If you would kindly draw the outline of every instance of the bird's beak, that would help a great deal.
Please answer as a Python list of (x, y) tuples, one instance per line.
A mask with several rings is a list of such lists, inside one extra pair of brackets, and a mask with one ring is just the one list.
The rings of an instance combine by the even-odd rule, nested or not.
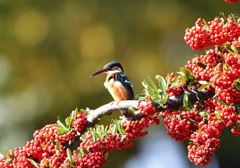
[(110, 70), (108, 69), (103, 69), (99, 71), (98, 71), (90, 76), (91, 77), (93, 77), (107, 72), (108, 71)]

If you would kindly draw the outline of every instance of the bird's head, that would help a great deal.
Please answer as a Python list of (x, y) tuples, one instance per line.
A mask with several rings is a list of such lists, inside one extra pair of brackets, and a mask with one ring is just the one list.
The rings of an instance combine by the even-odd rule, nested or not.
[(90, 76), (92, 77), (105, 73), (107, 73), (111, 71), (118, 71), (123, 72), (123, 68), (121, 64), (115, 61), (113, 61), (109, 63), (104, 66), (103, 69), (102, 69), (98, 71), (92, 75)]

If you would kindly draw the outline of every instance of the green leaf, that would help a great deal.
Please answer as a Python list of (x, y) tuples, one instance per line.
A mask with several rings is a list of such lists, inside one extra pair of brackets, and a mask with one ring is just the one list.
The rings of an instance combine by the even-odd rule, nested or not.
[(89, 113), (84, 109), (80, 109), (81, 112), (87, 114)]
[(36, 166), (34, 167), (38, 168), (38, 166), (36, 162), (32, 159), (29, 159), (29, 160), (33, 166)]
[(238, 51), (240, 51), (240, 47), (236, 47), (234, 48)]
[(195, 122), (195, 120), (189, 117), (188, 116), (188, 120), (194, 122)]
[(114, 120), (114, 124), (116, 125), (116, 129), (120, 132), (120, 125), (117, 120)]
[(57, 123), (57, 124), (62, 127), (67, 131), (69, 130), (67, 129), (69, 129), (64, 120), (61, 116), (57, 116), (57, 120), (58, 118)]
[(231, 13), (232, 17), (236, 18), (234, 19), (239, 19), (240, 17), (240, 15), (236, 13)]
[(111, 127), (112, 133), (113, 134), (115, 134), (117, 131), (116, 126), (113, 122), (113, 126)]
[(108, 157), (108, 155), (107, 151), (104, 155), (105, 159), (109, 158)]
[(185, 74), (185, 70), (186, 68), (185, 67), (181, 67), (180, 70), (183, 74)]
[(74, 118), (76, 120), (77, 119), (78, 109), (77, 107), (74, 112), (72, 114), (72, 118)]
[(95, 125), (96, 129), (97, 132), (100, 137), (102, 136), (102, 132), (101, 127), (102, 129), (103, 125), (96, 125), (98, 124)]
[(227, 19), (225, 15), (224, 16), (224, 12), (220, 12), (219, 15), (221, 17), (226, 21), (227, 21)]
[(240, 93), (240, 87), (238, 82), (235, 82), (235, 89), (237, 89)]
[(166, 85), (167, 87), (170, 83), (170, 77), (169, 73), (167, 73), (166, 82), (165, 81)]
[(4, 151), (6, 159), (8, 159), (8, 150), (5, 146)]
[(57, 140), (57, 142), (55, 146), (55, 148), (56, 154), (60, 153), (61, 146), (59, 140)]
[(207, 22), (203, 19), (202, 22), (204, 25), (208, 26)]
[(72, 166), (73, 162), (72, 153), (70, 149), (68, 147), (67, 149), (67, 156), (70, 163)]
[(225, 102), (221, 100), (218, 100), (218, 104), (219, 103), (223, 105), (228, 106), (230, 105)]
[(230, 53), (235, 54), (236, 54), (234, 50), (228, 46), (226, 46), (228, 45), (224, 46), (226, 50), (228, 50)]
[(82, 158), (82, 155), (80, 151), (78, 150), (77, 149), (77, 154), (79, 158)]
[(184, 107), (179, 107), (178, 110), (181, 111), (191, 111), (191, 109)]
[(182, 73), (188, 75), (186, 76), (190, 76), (191, 75), (191, 71), (185, 68), (186, 67), (181, 67), (180, 70)]
[(158, 90), (155, 84), (149, 76), (147, 76), (148, 80), (152, 87), (154, 91), (154, 92), (158, 94)]
[(128, 112), (129, 110), (130, 115), (132, 116), (134, 120), (137, 120), (134, 110), (132, 107), (129, 107)]
[(177, 87), (179, 83), (179, 80), (176, 78), (174, 82), (172, 84), (173, 87)]
[(128, 121), (127, 125), (126, 130), (128, 129), (131, 122), (132, 121)]
[(219, 120), (221, 118), (220, 113), (219, 111), (215, 111), (215, 115)]
[(149, 85), (146, 81), (145, 79), (142, 83), (143, 87), (148, 90), (149, 89)]
[(107, 134), (108, 130), (108, 124), (105, 128), (104, 133), (105, 134)]
[(86, 148), (84, 146), (83, 149), (84, 153), (88, 154), (88, 152)]
[(193, 108), (191, 101), (188, 95), (186, 94), (184, 94), (183, 103), (184, 107), (185, 107), (192, 110)]
[(180, 76), (180, 78), (185, 85), (186, 83), (186, 81), (184, 77), (182, 76)]
[(72, 121), (71, 117), (67, 117), (65, 120), (65, 122), (69, 129), (71, 127), (71, 123)]
[(62, 127), (60, 128), (58, 128), (57, 131), (62, 134), (62, 135), (66, 133), (66, 130)]
[(84, 151), (81, 147), (80, 150), (81, 155), (85, 154), (84, 153)]
[(206, 88), (212, 84), (213, 83), (209, 82), (207, 83), (202, 85), (198, 90), (199, 92)]
[(138, 94), (135, 96), (138, 100), (145, 101), (145, 99), (146, 95), (144, 94)]
[(148, 94), (149, 94), (153, 95), (154, 93), (154, 91), (152, 87), (144, 80), (143, 83), (142, 83), (145, 88), (148, 92)]
[(92, 129), (88, 128), (86, 129), (91, 133), (92, 137), (92, 139), (95, 143), (96, 142), (95, 133)]
[(201, 62), (197, 62), (196, 65), (200, 67), (204, 68), (208, 67), (206, 66), (208, 65)]
[(210, 115), (207, 111), (203, 111), (199, 112), (199, 114), (200, 116), (205, 118)]
[(163, 98), (164, 97), (166, 97), (166, 86), (164, 82), (162, 81), (160, 81), (159, 84), (160, 88), (162, 91)]
[(232, 16), (233, 21), (237, 23), (236, 17), (235, 17), (233, 13), (229, 14)]

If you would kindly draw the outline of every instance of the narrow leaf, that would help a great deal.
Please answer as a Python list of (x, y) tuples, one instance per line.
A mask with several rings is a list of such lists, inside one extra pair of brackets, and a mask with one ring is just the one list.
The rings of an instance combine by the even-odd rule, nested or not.
[(159, 84), (160, 88), (162, 91), (163, 98), (164, 97), (166, 97), (166, 86), (164, 82), (162, 81), (160, 81)]
[(206, 68), (207, 64), (205, 64), (201, 62), (197, 62), (196, 65), (203, 68)]
[(130, 115), (132, 116), (134, 120), (137, 120), (135, 113), (132, 107), (129, 107), (128, 112), (129, 110)]
[(57, 138), (57, 144), (55, 145), (55, 149), (57, 154), (60, 153), (61, 146), (59, 140)]
[(8, 159), (8, 150), (5, 146), (4, 151), (6, 159)]
[(86, 148), (84, 147), (83, 146), (84, 153), (87, 154), (88, 154), (88, 152)]
[(70, 163), (71, 165), (73, 162), (72, 157), (72, 153), (70, 149), (68, 147), (67, 150), (67, 156)]
[(184, 96), (183, 103), (184, 107), (191, 109), (193, 109), (193, 107), (190, 99), (188, 95), (186, 94), (184, 94)]
[(212, 84), (213, 83), (209, 82), (207, 83), (202, 85), (198, 90), (199, 92), (206, 88)]
[(236, 82), (235, 85), (235, 89), (237, 89), (240, 93), (240, 87), (238, 82)]
[(204, 25), (208, 26), (207, 22), (203, 19), (202, 21)]
[(71, 128), (71, 124), (72, 120), (71, 117), (67, 117), (65, 120), (65, 122), (69, 129), (70, 126)]
[(225, 102), (221, 100), (218, 100), (218, 104), (219, 103), (223, 105), (228, 106), (230, 105)]
[(182, 76), (180, 76), (180, 78), (185, 85), (186, 83), (186, 81), (184, 77)]
[(37, 168), (38, 168), (38, 166), (36, 162), (32, 159), (29, 159), (29, 160), (32, 164), (34, 166)]
[(77, 149), (77, 154), (79, 158), (82, 158), (82, 155), (80, 151), (78, 150)]
[(158, 94), (158, 90), (155, 84), (149, 76), (148, 77), (147, 76), (148, 80), (150, 83), (152, 87), (156, 94), (157, 92)]
[(68, 127), (65, 122), (63, 118), (61, 116), (57, 116), (57, 120), (58, 118), (57, 123), (57, 124), (61, 126), (67, 131), (68, 131)]
[(205, 118), (210, 115), (207, 111), (203, 111), (199, 112), (199, 114), (200, 116)]
[(89, 113), (84, 109), (80, 109), (81, 112), (87, 114)]
[(195, 120), (189, 117), (188, 116), (188, 120), (194, 122), (195, 122)]
[(137, 94), (135, 97), (139, 100), (145, 101), (145, 99), (146, 95), (144, 94)]
[(108, 157), (108, 155), (107, 151), (104, 155), (105, 159), (109, 158)]
[(132, 121), (128, 121), (127, 125), (126, 130), (128, 129), (131, 122)]
[(88, 128), (86, 129), (91, 133), (93, 141), (95, 142), (96, 141), (95, 134), (95, 133), (92, 129)]
[(62, 134), (62, 135), (66, 133), (66, 130), (65, 129), (61, 127), (62, 128), (58, 128), (57, 131)]
[(225, 17), (224, 12), (220, 12), (219, 15), (221, 17), (225, 20), (227, 20), (226, 15)]

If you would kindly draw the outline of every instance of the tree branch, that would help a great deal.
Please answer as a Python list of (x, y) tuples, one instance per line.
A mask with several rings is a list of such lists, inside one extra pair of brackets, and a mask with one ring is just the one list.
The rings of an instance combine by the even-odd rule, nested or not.
[[(183, 86), (183, 88), (184, 92), (176, 96), (169, 97), (167, 101), (166, 105), (162, 105), (159, 103), (154, 102), (153, 105), (157, 110), (156, 112), (162, 112), (168, 109), (172, 111), (182, 106), (183, 104), (183, 100), (184, 94), (188, 94), (189, 98), (190, 98), (192, 103), (194, 103), (199, 100), (203, 101), (213, 97), (214, 95), (215, 94), (205, 89), (200, 92), (196, 91), (189, 90)], [(138, 100), (128, 100), (124, 101), (121, 101), (117, 103), (113, 102), (111, 102), (100, 107), (94, 110), (91, 110), (88, 108), (85, 110), (89, 113), (87, 119), (87, 124), (85, 128), (82, 133), (83, 133), (87, 130), (86, 129), (94, 125), (105, 115), (109, 115), (114, 111), (120, 110), (123, 109), (128, 109), (129, 107), (133, 107), (134, 109), (138, 109), (138, 104)], [(72, 141), (65, 145), (65, 149), (70, 147), (78, 138), (79, 140), (79, 136), (76, 136), (73, 141)], [(142, 119), (140, 118), (146, 117), (138, 110), (135, 113), (137, 119)], [(147, 102), (142, 101), (141, 104), (147, 104)], [(127, 118), (123, 119), (127, 121)]]

